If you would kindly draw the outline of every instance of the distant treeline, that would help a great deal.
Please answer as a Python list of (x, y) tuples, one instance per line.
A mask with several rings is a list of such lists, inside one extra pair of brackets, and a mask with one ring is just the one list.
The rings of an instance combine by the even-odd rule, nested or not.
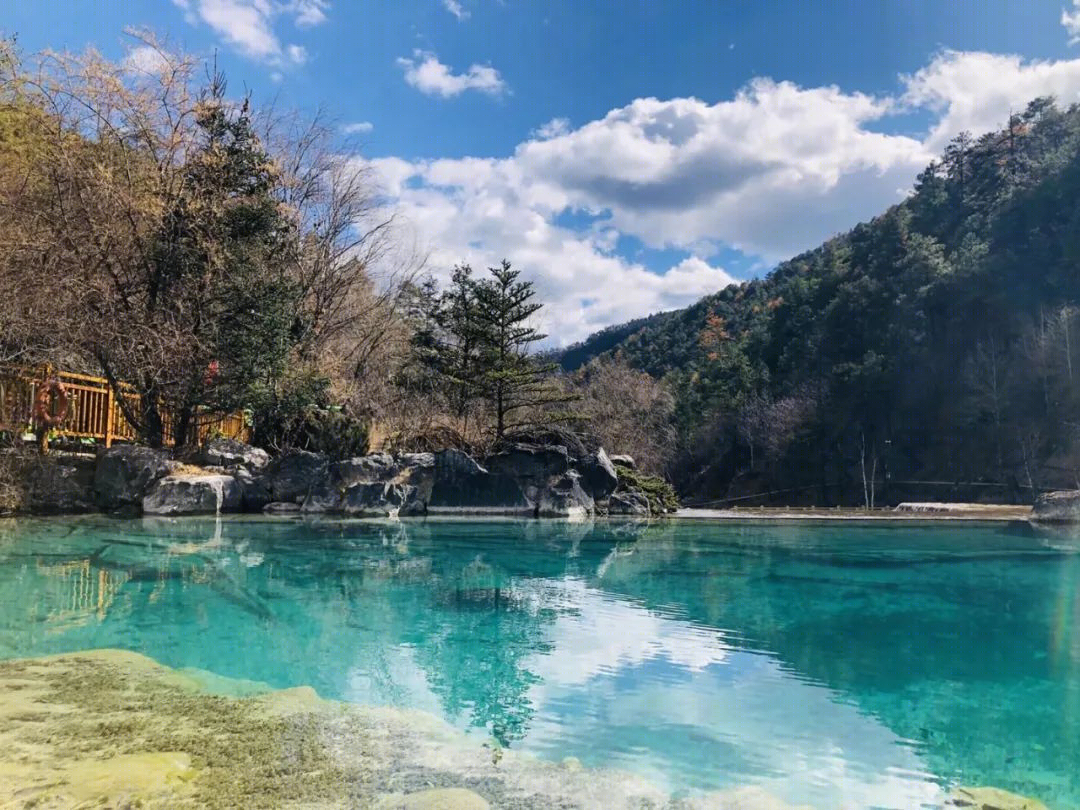
[(673, 394), (676, 437), (670, 469), (684, 492), (716, 498), (799, 488), (799, 500), (821, 503), (884, 503), (911, 495), (912, 487), (895, 481), (986, 482), (995, 499), (1025, 500), (1042, 487), (1077, 485), (1080, 357), (1076, 349), (1080, 298), (1080, 107), (1059, 108), (1050, 98), (1039, 98), (999, 130), (977, 138), (961, 133), (918, 178), (912, 195), (877, 218), (784, 263), (765, 278), (726, 288), (686, 309), (611, 328), (566, 351), (561, 362), (569, 370), (598, 357), (615, 357), (662, 380)]

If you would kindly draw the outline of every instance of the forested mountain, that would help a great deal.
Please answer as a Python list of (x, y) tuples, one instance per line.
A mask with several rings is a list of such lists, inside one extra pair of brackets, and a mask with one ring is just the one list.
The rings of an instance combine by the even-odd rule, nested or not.
[(976, 138), (962, 133), (918, 176), (913, 194), (877, 218), (784, 263), (765, 278), (729, 287), (684, 310), (609, 329), (569, 350), (562, 359), (568, 369), (595, 355), (617, 357), (665, 381), (674, 395), (679, 448), (670, 470), (684, 492), (711, 499), (774, 491), (773, 502), (883, 503), (905, 498), (1025, 500), (1043, 486), (1077, 485), (1079, 462), (1080, 355), (1076, 350), (1080, 289), (1080, 107), (1061, 108), (1044, 97), (1011, 118), (1004, 129)]

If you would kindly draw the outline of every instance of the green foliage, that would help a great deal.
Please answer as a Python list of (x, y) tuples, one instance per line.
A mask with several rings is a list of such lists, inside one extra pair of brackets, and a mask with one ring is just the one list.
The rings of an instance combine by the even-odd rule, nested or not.
[(616, 465), (615, 469), (618, 477), (618, 488), (622, 490), (634, 489), (641, 491), (648, 499), (651, 513), (658, 516), (678, 510), (680, 504), (676, 491), (666, 480), (658, 476), (648, 475), (621, 465)]
[[(862, 474), (875, 475), (884, 500), (903, 496), (889, 482), (897, 479), (984, 480), (1010, 485), (996, 496), (1023, 498), (1045, 483), (1072, 485), (1072, 469), (1080, 466), (1075, 414), (1080, 407), (1080, 359), (1075, 353), (1080, 285), (1080, 108), (1038, 98), (1001, 130), (976, 138), (963, 133), (918, 177), (913, 195), (877, 218), (780, 265), (765, 278), (729, 287), (686, 309), (648, 318), (616, 343), (608, 338), (626, 331), (618, 326), (586, 341), (667, 382), (676, 398), (675, 421), (682, 444), (679, 481), (681, 488), (719, 497), (736, 477), (755, 471), (765, 489), (812, 488), (818, 503), (863, 500)], [(768, 458), (754, 451), (768, 443)]]
[(270, 388), (256, 389), (253, 413), (253, 442), (258, 446), (276, 450), (295, 448), (322, 453), (334, 458), (348, 458), (368, 453), (370, 438), (370, 421), (350, 413), (346, 409), (331, 404), (328, 379), (314, 371), (302, 370), (289, 375)]
[(224, 410), (246, 405), (256, 384), (282, 375), (296, 338), (293, 331), (300, 291), (285, 269), (296, 228), (274, 196), (277, 173), (272, 160), (255, 134), (246, 101), (237, 113), (226, 103), (224, 80), (215, 75), (199, 108), (198, 123), (202, 133), (199, 151), (188, 156), (184, 174), (188, 190), (165, 216), (151, 257), (155, 274), (150, 293), (164, 319), (177, 310), (190, 310), (190, 359), (179, 371), (180, 380), (170, 398), (192, 408), (200, 404)]
[(466, 416), (472, 402), (482, 402), (491, 419), (496, 439), (512, 428), (566, 418), (549, 407), (574, 400), (552, 385), (552, 376), (558, 364), (541, 361), (530, 348), (545, 337), (528, 324), (542, 306), (535, 298), (532, 282), (519, 280), (519, 275), (505, 259), (499, 268), (489, 268), (490, 278), (475, 279), (468, 265), (455, 268), (450, 287), (437, 296), (432, 282), (426, 282), (410, 290), (409, 313), (413, 322), (412, 361), (405, 373), (409, 384), (443, 388), (458, 416)]

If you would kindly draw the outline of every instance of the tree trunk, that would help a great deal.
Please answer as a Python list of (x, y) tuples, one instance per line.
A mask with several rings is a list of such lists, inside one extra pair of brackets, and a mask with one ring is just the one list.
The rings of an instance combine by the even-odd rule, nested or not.
[(869, 508), (871, 504), (871, 499), (867, 481), (866, 468), (866, 456), (865, 433), (861, 433), (860, 438), (860, 465), (864, 498), (864, 508)]
[(175, 417), (173, 426), (174, 446), (179, 449), (187, 446), (189, 441), (197, 441), (197, 431), (193, 430), (194, 410), (191, 405), (186, 403), (179, 408)]
[(160, 410), (160, 398), (156, 384), (151, 381), (144, 386), (144, 390), (140, 394), (140, 403), (142, 414), (142, 426), (145, 442), (152, 448), (162, 448), (164, 444), (164, 425)]

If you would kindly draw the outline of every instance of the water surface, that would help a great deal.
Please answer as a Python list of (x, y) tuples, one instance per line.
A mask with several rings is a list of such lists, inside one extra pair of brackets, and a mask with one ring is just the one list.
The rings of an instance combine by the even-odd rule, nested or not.
[(990, 784), (1041, 799), (1052, 808), (1080, 808), (1080, 544), (1020, 527), (926, 524), (885, 526), (673, 523), (650, 526), (492, 521), (363, 522), (249, 518), (128, 521), (90, 518), (0, 522), (0, 658), (108, 647), (131, 649), (168, 664), (281, 687), (311, 684), (326, 698), (424, 709), (495, 743), (556, 760), (573, 755), (587, 765), (630, 769), (675, 792), (691, 794), (754, 783), (793, 803), (825, 808), (937, 808), (951, 785)]

